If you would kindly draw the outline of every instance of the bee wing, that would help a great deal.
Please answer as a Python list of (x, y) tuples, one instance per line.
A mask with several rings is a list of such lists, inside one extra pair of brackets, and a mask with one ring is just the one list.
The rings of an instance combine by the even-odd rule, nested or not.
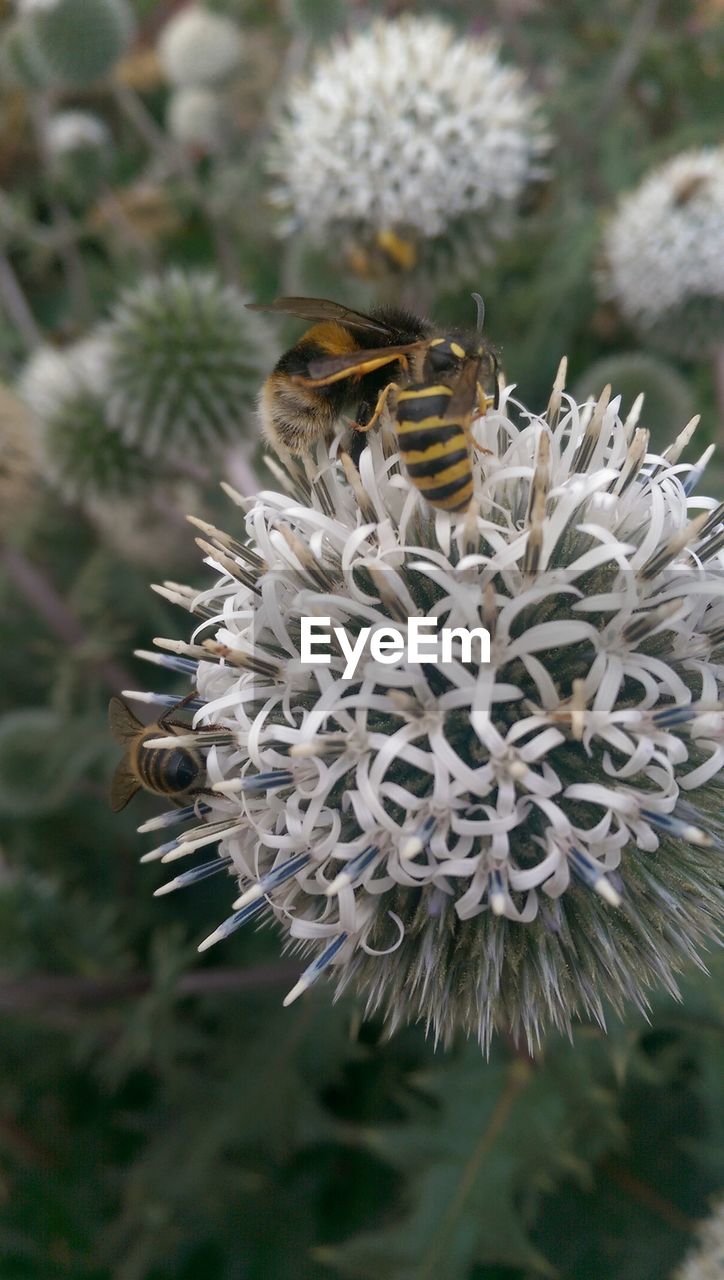
[(247, 303), (247, 309), (285, 314), (312, 321), (321, 321), (330, 320), (372, 332), (383, 334), (394, 334), (395, 330), (383, 322), (330, 300), (300, 297), (281, 297), (268, 304)]
[(132, 712), (126, 703), (119, 696), (114, 696), (110, 699), (108, 709), (110, 730), (115, 740), (122, 745), (128, 744), (137, 737), (144, 727)]
[(323, 383), (356, 373), (369, 372), (395, 360), (399, 356), (413, 352), (426, 344), (422, 340), (411, 343), (387, 346), (380, 348), (368, 348), (349, 355), (324, 357), (311, 361), (308, 366), (309, 378), (299, 375), (299, 382), (313, 384), (317, 382)]
[(118, 812), (125, 808), (128, 803), (140, 788), (141, 784), (129, 767), (125, 758), (117, 766), (112, 779), (110, 790), (110, 807), (113, 812)]
[(454, 385), (454, 391), (448, 403), (445, 413), (445, 418), (457, 419), (472, 414), (476, 399), (476, 391), (478, 376), (480, 369), (480, 359), (475, 357), (465, 361)]

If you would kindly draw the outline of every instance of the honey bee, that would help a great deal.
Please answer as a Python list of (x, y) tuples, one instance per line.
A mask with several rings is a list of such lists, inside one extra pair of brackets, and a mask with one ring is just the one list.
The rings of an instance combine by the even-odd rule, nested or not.
[[(283, 297), (266, 306), (254, 304), (254, 309), (274, 311), (317, 321), (278, 361), (262, 390), (259, 409), (268, 441), (297, 455), (309, 451), (318, 439), (330, 439), (340, 415), (354, 409), (353, 428), (362, 434), (376, 425), (386, 407), (392, 415), (402, 458), (411, 480), (433, 506), (453, 511), (464, 510), (472, 495), (472, 447), (470, 428), (476, 405), (482, 413), (490, 403), (497, 404), (498, 357), (493, 348), (481, 335), (484, 307), (478, 295), (473, 295), (479, 308), (476, 331), (441, 334), (426, 320), (397, 308), (380, 308), (368, 316), (327, 300)], [(492, 396), (485, 393), (484, 386), (492, 387)]]
[(203, 791), (206, 778), (206, 768), (200, 752), (186, 746), (175, 748), (145, 748), (144, 742), (159, 736), (188, 732), (188, 726), (169, 720), (167, 711), (153, 724), (143, 725), (119, 696), (113, 696), (109, 703), (109, 726), (114, 739), (125, 748), (125, 753), (113, 776), (110, 793), (110, 806), (113, 812), (121, 811), (141, 788), (181, 804)]

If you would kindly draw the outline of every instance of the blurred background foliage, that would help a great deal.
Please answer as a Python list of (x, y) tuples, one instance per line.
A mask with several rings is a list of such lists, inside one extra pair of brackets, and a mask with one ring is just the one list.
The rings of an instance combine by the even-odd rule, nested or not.
[[(719, 0), (491, 1), (431, 4), (462, 36), (498, 33), (503, 59), (517, 65), (538, 93), (553, 142), (546, 179), (525, 192), (517, 230), (481, 265), (473, 228), (451, 229), (433, 269), (409, 270), (277, 232), (264, 159), (286, 86), (336, 34), (417, 9), (415, 4), (329, 0), (209, 0), (208, 8), (237, 28), (238, 52), (213, 86), (175, 83), (162, 57), (164, 29), (183, 7), (171, 0), (66, 0), (14, 8), (5, 0), (0, 7), (0, 598), (4, 662), (0, 748), (0, 1274), (4, 1280), (304, 1280), (328, 1277), (457, 1280), (659, 1280), (674, 1273), (723, 1178), (724, 1001), (717, 979), (686, 973), (681, 1004), (657, 997), (649, 1019), (579, 1029), (572, 1044), (552, 1038), (534, 1062), (516, 1045), (498, 1042), (487, 1064), (474, 1043), (440, 1054), (417, 1028), (386, 1041), (351, 1002), (331, 1006), (321, 991), (285, 1012), (280, 1000), (299, 966), (279, 959), (269, 930), (239, 934), (201, 961), (194, 947), (228, 907), (228, 884), (211, 881), (173, 900), (153, 901), (156, 869), (139, 866), (138, 824), (157, 810), (145, 796), (115, 818), (107, 806), (108, 781), (118, 754), (106, 730), (106, 699), (121, 688), (148, 688), (148, 668), (130, 655), (158, 635), (186, 635), (186, 622), (147, 582), (202, 577), (186, 511), (233, 530), (235, 515), (217, 484), (224, 477), (246, 493), (269, 481), (257, 437), (252, 396), (294, 329), (255, 327), (241, 302), (297, 292), (331, 296), (357, 306), (397, 297), (447, 323), (468, 320), (473, 287), (486, 297), (487, 325), (526, 404), (542, 409), (561, 354), (569, 354), (569, 381), (584, 398), (610, 379), (628, 407), (639, 389), (647, 392), (643, 420), (662, 449), (694, 410), (702, 414), (700, 449), (721, 434), (724, 394), (723, 357), (663, 356), (632, 331), (596, 288), (602, 228), (620, 194), (678, 151), (722, 142), (724, 7)], [(152, 449), (142, 433), (189, 347), (180, 285), (168, 323), (152, 282), (182, 279), (173, 271), (210, 273), (212, 302), (193, 336), (198, 363), (225, 344), (225, 395), (207, 436), (183, 419), (190, 393), (162, 406)], [(111, 398), (83, 342), (115, 343), (129, 398)], [(49, 127), (60, 111), (90, 114), (97, 131), (76, 125)], [(166, 373), (138, 389), (150, 348)], [(712, 463), (707, 490), (724, 497), (724, 469)], [(128, 343), (128, 315), (144, 313)]]

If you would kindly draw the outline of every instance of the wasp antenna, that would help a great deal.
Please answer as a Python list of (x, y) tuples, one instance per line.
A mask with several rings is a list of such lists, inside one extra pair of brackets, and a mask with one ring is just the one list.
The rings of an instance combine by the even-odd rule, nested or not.
[(485, 304), (483, 298), (479, 293), (473, 292), (471, 296), (475, 302), (477, 310), (476, 330), (481, 333), (484, 325), (485, 313)]

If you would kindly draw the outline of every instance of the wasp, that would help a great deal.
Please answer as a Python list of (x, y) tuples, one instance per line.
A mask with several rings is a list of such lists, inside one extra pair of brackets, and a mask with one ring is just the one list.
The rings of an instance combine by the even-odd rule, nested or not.
[(166, 711), (154, 724), (143, 725), (119, 696), (113, 696), (109, 704), (109, 726), (114, 739), (124, 747), (124, 755), (113, 776), (110, 793), (110, 806), (113, 812), (121, 811), (141, 788), (182, 804), (205, 789), (206, 769), (200, 752), (187, 746), (175, 748), (147, 748), (144, 744), (155, 737), (188, 732), (188, 726), (169, 719)]
[[(484, 413), (490, 403), (497, 405), (499, 362), (494, 348), (481, 336), (484, 310), (480, 295), (473, 295), (479, 308), (476, 331), (440, 334), (429, 321), (397, 308), (380, 308), (368, 316), (324, 299), (281, 298), (266, 306), (253, 303), (254, 309), (274, 311), (317, 321), (279, 360), (260, 393), (260, 411), (265, 434), (272, 444), (296, 454), (304, 454), (320, 439), (330, 439), (340, 415), (354, 409), (353, 429), (364, 434), (378, 423), (386, 407), (392, 415), (402, 460), (413, 483), (433, 506), (453, 511), (465, 509), (472, 495), (472, 443), (470, 428), (475, 408)], [(492, 386), (492, 396), (483, 389)]]

